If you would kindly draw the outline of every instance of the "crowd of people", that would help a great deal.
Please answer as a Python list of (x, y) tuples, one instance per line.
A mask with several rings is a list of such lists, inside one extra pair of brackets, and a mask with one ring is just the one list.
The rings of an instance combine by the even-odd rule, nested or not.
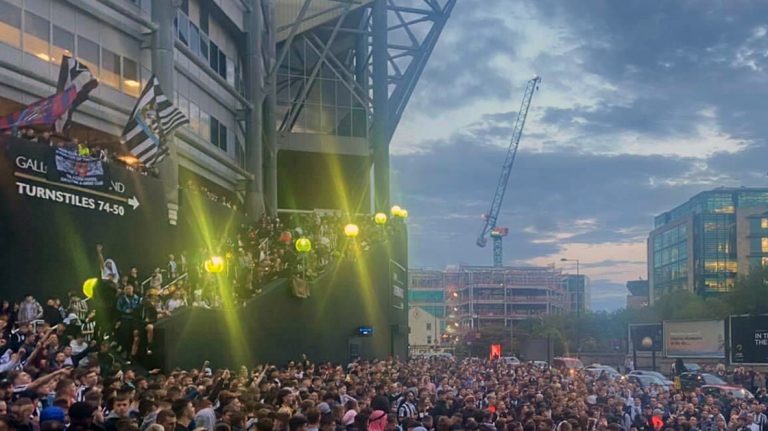
[[(234, 370), (214, 370), (207, 361), (199, 369), (138, 373), (131, 367), (116, 368), (108, 353), (92, 343), (85, 348), (66, 347), (47, 360), (68, 338), (60, 325), (43, 324), (21, 336), (3, 327), (3, 352), (0, 371), (5, 377), (0, 384), (0, 430), (47, 431), (51, 430), (138, 431), (472, 431), (763, 431), (768, 424), (764, 410), (768, 399), (763, 382), (753, 389), (758, 397), (751, 399), (706, 395), (699, 389), (685, 391), (657, 386), (643, 388), (606, 374), (598, 376), (582, 370), (561, 370), (529, 364), (512, 365), (505, 362), (474, 359), (458, 361), (450, 357), (370, 361), (357, 361), (344, 365), (310, 362), (307, 358), (278, 367), (268, 364)], [(8, 321), (4, 315), (0, 325)]]

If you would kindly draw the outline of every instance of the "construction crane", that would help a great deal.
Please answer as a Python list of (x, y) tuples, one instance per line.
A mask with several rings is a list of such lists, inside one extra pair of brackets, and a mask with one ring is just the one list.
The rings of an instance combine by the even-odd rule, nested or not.
[(485, 247), (487, 243), (487, 238), (490, 234), (493, 241), (493, 258), (494, 266), (499, 267), (503, 265), (503, 256), (502, 239), (508, 235), (508, 228), (500, 227), (496, 225), (499, 214), (517, 152), (519, 144), (533, 95), (542, 79), (537, 75), (527, 82), (522, 101), (514, 127), (510, 144), (493, 199), (488, 213), (484, 214), (484, 223), (476, 242), (479, 247)]

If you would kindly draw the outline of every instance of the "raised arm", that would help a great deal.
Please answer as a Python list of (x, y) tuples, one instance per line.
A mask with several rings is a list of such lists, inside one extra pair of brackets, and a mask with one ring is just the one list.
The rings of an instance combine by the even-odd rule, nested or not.
[(102, 251), (103, 251), (103, 247), (100, 243), (96, 245), (97, 256), (98, 256), (100, 272), (101, 272), (105, 265), (105, 259), (104, 259)]

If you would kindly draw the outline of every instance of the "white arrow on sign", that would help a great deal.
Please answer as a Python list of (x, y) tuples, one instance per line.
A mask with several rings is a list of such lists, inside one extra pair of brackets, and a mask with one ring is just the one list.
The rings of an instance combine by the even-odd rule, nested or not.
[(131, 205), (134, 210), (140, 205), (138, 200), (137, 200), (135, 196), (129, 198), (127, 202), (130, 206)]

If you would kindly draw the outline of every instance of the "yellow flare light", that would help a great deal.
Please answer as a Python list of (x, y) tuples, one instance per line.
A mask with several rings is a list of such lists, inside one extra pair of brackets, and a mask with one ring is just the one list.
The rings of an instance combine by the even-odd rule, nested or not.
[(312, 246), (311, 242), (308, 238), (304, 237), (303, 237), (296, 240), (295, 245), (296, 250), (300, 253), (306, 253), (312, 250)]
[(224, 269), (225, 264), (224, 259), (220, 256), (213, 256), (204, 262), (204, 268), (206, 272), (211, 273), (221, 273)]
[(83, 286), (83, 294), (88, 298), (92, 298), (94, 293), (94, 290), (98, 282), (97, 278), (91, 278), (84, 281)]
[(358, 236), (359, 234), (359, 227), (355, 224), (347, 224), (344, 228), (344, 234), (349, 238), (354, 238)]

